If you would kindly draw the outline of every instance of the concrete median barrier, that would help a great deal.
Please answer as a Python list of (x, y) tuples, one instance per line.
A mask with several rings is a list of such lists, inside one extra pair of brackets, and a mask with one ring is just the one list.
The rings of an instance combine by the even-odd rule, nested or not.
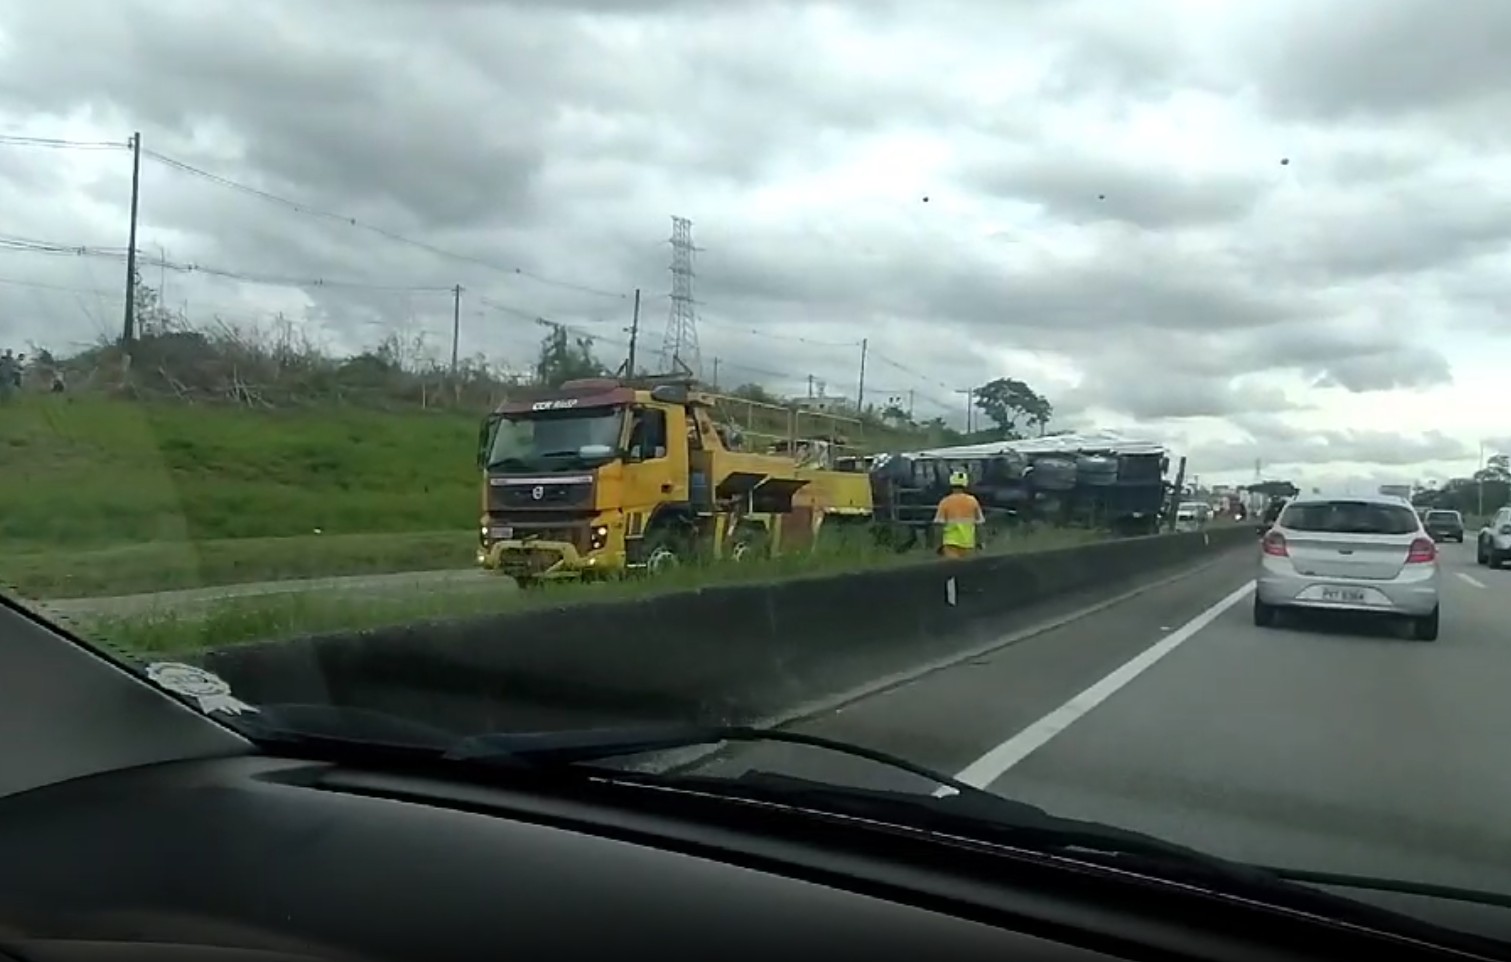
[(1042, 552), (1001, 555), (767, 583), (738, 584), (624, 600), (527, 610), (507, 615), (437, 622), (220, 649), (201, 655), (201, 663), (227, 680), (241, 698), (254, 702), (325, 702), (394, 712), (460, 731), (527, 729), (650, 721), (746, 722), (781, 714), (792, 708), (970, 648), (1001, 632), (1013, 612), (1061, 595), (1105, 587), (1108, 594), (1254, 540), (1253, 529), (1237, 525), (1200, 532), (1110, 541)]

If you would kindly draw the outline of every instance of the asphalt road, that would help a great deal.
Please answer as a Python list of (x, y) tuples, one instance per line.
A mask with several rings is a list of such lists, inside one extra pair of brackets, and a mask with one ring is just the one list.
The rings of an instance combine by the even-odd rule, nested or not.
[[(1254, 553), (1246, 547), (1186, 575), (978, 658), (788, 726), (882, 749), (1058, 813), (1137, 828), (1219, 854), (1265, 864), (1437, 882), (1511, 893), (1511, 633), (1511, 570), (1491, 571), (1474, 565), (1473, 545), (1445, 544), (1441, 637), (1436, 643), (1417, 642), (1395, 626), (1308, 618), (1269, 630), (1254, 627), (1251, 618)], [(734, 750), (701, 766), (730, 773), (751, 767), (893, 789), (931, 791), (929, 784), (866, 762), (803, 747), (769, 745)]]

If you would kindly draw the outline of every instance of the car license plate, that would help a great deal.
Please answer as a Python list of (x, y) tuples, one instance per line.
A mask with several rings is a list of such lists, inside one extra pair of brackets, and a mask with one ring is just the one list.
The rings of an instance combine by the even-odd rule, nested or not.
[(513, 538), (514, 530), (512, 526), (495, 526), (490, 529), (490, 537), (495, 540), (507, 540)]
[(1367, 597), (1364, 590), (1356, 588), (1334, 587), (1323, 587), (1320, 592), (1322, 601), (1346, 603), (1363, 603)]

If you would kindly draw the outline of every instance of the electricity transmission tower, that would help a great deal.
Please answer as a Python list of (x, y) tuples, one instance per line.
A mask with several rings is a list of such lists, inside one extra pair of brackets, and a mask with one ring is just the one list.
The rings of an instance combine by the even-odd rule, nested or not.
[(668, 319), (660, 357), (662, 370), (671, 373), (682, 371), (701, 379), (702, 374), (693, 289), (694, 271), (693, 256), (697, 249), (693, 244), (691, 234), (692, 222), (687, 218), (672, 216), (673, 230), (670, 240), (673, 252), (670, 268), (672, 279)]

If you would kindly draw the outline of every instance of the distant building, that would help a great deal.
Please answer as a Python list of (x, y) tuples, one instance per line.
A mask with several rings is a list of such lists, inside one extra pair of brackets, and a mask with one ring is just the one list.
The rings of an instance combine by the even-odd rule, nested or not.
[(790, 403), (800, 410), (808, 411), (825, 414), (844, 414), (853, 411), (853, 404), (847, 399), (841, 396), (830, 395), (812, 397), (802, 396), (789, 399)]

